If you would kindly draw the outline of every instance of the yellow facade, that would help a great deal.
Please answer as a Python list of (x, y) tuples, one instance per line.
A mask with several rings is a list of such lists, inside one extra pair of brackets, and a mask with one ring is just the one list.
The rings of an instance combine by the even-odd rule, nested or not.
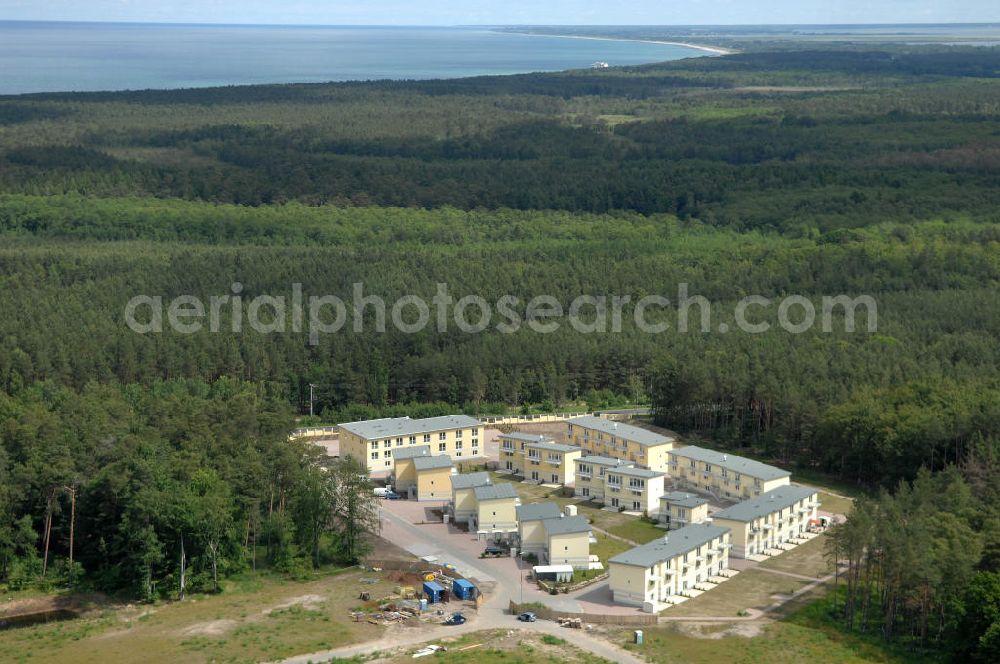
[(606, 468), (605, 476), (604, 505), (616, 508), (623, 508), (627, 511), (641, 512), (647, 515), (654, 515), (659, 512), (660, 498), (665, 492), (665, 477), (663, 473), (642, 468), (626, 467)]
[(567, 423), (567, 435), (571, 444), (582, 448), (585, 454), (611, 457), (623, 460), (635, 465), (666, 473), (669, 463), (669, 452), (675, 447), (676, 439), (638, 427), (591, 416), (571, 419)]
[(633, 606), (640, 606), (652, 611), (657, 611), (693, 590), (709, 588), (704, 583), (729, 568), (730, 529), (714, 524), (697, 524), (670, 533), (662, 540), (655, 540), (609, 559), (609, 587), (615, 602)]
[(451, 475), (450, 479), (452, 490), (450, 509), (452, 519), (457, 522), (470, 523), (477, 512), (478, 504), (475, 494), (475, 487), (487, 485), (491, 482), (489, 474), (485, 472), (458, 474)]
[(790, 472), (746, 458), (697, 447), (690, 446), (675, 449), (670, 452), (669, 474), (682, 485), (709, 493), (721, 499), (739, 500), (752, 498), (790, 483)]
[(568, 564), (577, 569), (588, 569), (590, 559), (590, 532), (576, 532), (564, 534), (550, 534), (547, 539), (547, 564), (554, 565)]
[(605, 476), (608, 469), (618, 467), (632, 467), (630, 463), (609, 457), (592, 455), (579, 457), (575, 461), (574, 496), (585, 498), (598, 502), (605, 502)]
[(394, 477), (392, 483), (394, 490), (405, 496), (409, 492), (411, 487), (416, 487), (417, 479), (417, 474), (414, 463), (414, 458), (409, 458), (396, 460), (393, 473)]
[(808, 530), (811, 521), (816, 519), (819, 505), (818, 493), (813, 489), (791, 485), (775, 489), (716, 513), (712, 517), (714, 524), (731, 528), (732, 534), (732, 556), (736, 558), (746, 558), (767, 552), (778, 553), (785, 546), (803, 541), (802, 537)]
[(477, 500), (477, 514), (476, 519), (470, 526), (473, 530), (489, 533), (508, 533), (517, 532), (518, 528), (516, 515), (517, 499), (513, 498), (503, 498), (492, 500)]
[(417, 471), (416, 490), (418, 501), (447, 500), (451, 497), (451, 482), (452, 468), (432, 468)]
[(666, 523), (671, 530), (678, 529), (691, 524), (703, 523), (709, 517), (709, 510), (707, 501), (692, 494), (683, 494), (678, 491), (661, 497), (661, 504), (659, 519), (662, 523)]
[(482, 424), (473, 418), (461, 415), (420, 419), (390, 418), (339, 424), (339, 443), (341, 456), (350, 457), (365, 465), (369, 472), (392, 471), (394, 467), (394, 451), (418, 445), (429, 445), (432, 454), (447, 454), (453, 458), (464, 459), (482, 456)]

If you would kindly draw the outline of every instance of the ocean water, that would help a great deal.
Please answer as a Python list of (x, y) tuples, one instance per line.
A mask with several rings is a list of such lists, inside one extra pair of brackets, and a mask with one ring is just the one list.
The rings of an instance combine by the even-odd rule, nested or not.
[(250, 84), (385, 79), (426, 79), (586, 68), (598, 60), (615, 65), (631, 65), (706, 55), (701, 51), (680, 46), (628, 41), (613, 41), (510, 34), (475, 28), (310, 27), (0, 22), (0, 94), (61, 91), (89, 91), (157, 88), (162, 89)]

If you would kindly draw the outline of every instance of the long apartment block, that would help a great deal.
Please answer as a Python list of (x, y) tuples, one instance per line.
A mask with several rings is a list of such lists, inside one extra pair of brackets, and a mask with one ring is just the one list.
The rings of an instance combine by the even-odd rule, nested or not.
[(429, 418), (413, 419), (406, 417), (377, 419), (339, 424), (339, 438), (341, 455), (351, 457), (365, 465), (370, 472), (394, 470), (394, 453), (412, 446), (427, 445), (432, 455), (448, 454), (453, 460), (483, 456), (482, 436), (483, 426), (479, 420), (465, 415), (450, 415)]
[(653, 432), (643, 428), (594, 416), (583, 416), (567, 420), (567, 433), (570, 443), (583, 449), (586, 454), (610, 457), (621, 459), (635, 465), (663, 472), (668, 472), (669, 454), (676, 444), (676, 439)]
[(583, 453), (579, 447), (560, 444), (545, 436), (514, 432), (500, 436), (500, 458), (501, 468), (515, 473), (528, 480), (561, 485), (573, 483), (575, 468), (575, 461)]
[(730, 528), (732, 532), (732, 557), (745, 558), (771, 550), (780, 549), (779, 545), (794, 543), (807, 532), (811, 523), (816, 520), (820, 503), (815, 489), (794, 485), (788, 485), (771, 490), (759, 496), (712, 514), (712, 524)]
[(694, 446), (678, 447), (670, 451), (669, 475), (682, 486), (710, 493), (721, 499), (743, 500), (755, 497), (779, 487), (789, 485), (790, 473), (774, 466), (743, 457)]

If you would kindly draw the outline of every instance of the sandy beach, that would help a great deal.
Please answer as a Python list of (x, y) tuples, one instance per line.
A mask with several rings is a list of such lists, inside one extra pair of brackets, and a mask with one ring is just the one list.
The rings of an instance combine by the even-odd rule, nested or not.
[(734, 50), (685, 42), (633, 39), (576, 35), (563, 35), (520, 32), (509, 32), (509, 34), (516, 34), (528, 36), (604, 41), (635, 42), (675, 46), (690, 48), (718, 55), (727, 55), (737, 53)]

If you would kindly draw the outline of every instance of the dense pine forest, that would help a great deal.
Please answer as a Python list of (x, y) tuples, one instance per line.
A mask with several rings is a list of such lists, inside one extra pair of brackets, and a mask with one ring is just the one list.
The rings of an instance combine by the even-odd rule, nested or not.
[[(979, 516), (964, 523), (980, 544), (947, 591), (962, 592), (973, 575), (999, 572), (998, 493), (969, 460), (995, 457), (1000, 436), (1000, 48), (810, 46), (808, 50), (775, 49), (621, 69), (437, 81), (241, 87), (200, 90), (30, 95), (0, 99), (0, 579), (24, 579), (38, 573), (46, 545), (65, 573), (145, 596), (177, 594), (179, 543), (194, 557), (197, 585), (210, 589), (215, 570), (256, 564), (248, 538), (268, 532), (269, 558), (286, 566), (357, 556), (343, 521), (310, 514), (310, 497), (332, 489), (313, 476), (308, 452), (283, 440), (293, 416), (308, 413), (311, 383), (319, 420), (384, 413), (556, 408), (569, 404), (652, 403), (658, 423), (716, 444), (874, 491), (949, 468), (947, 491), (973, 491)], [(678, 297), (679, 285), (712, 303), (710, 330), (679, 331), (676, 311), (657, 310), (669, 331), (653, 335), (637, 329), (627, 308), (621, 332), (459, 332), (341, 331), (311, 340), (307, 331), (233, 332), (228, 318), (217, 332), (138, 334), (123, 324), (126, 304), (132, 296), (228, 295), (237, 281), (244, 297), (292, 294), (349, 296), (354, 283), (389, 301), (407, 293), (430, 299), (441, 282), (453, 295), (527, 299), (547, 293), (566, 305), (580, 294)], [(839, 312), (832, 331), (740, 333), (732, 323), (737, 302), (750, 294), (777, 300), (793, 293), (819, 303), (823, 296), (872, 296), (877, 303), (877, 329), (846, 330)], [(208, 533), (178, 516), (178, 501), (225, 503), (228, 524)], [(924, 644), (945, 642), (962, 621), (940, 609), (934, 627), (910, 630)], [(70, 566), (64, 486), (77, 492), (76, 570)], [(916, 625), (931, 609), (926, 607), (885, 618)], [(850, 590), (851, 625), (859, 595), (857, 584)]]

